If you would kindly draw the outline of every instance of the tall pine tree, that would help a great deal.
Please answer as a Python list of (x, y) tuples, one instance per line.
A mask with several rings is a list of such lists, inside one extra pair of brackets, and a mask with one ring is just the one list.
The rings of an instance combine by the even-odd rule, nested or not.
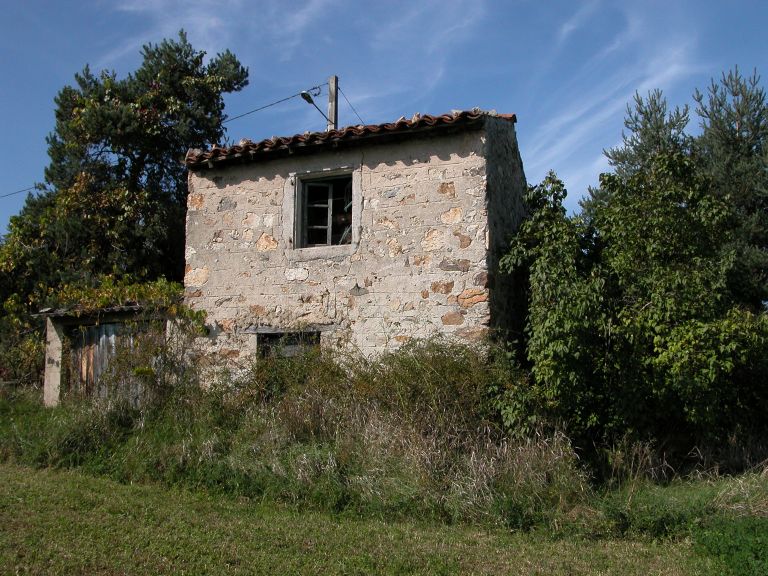
[(729, 276), (729, 286), (739, 302), (753, 310), (762, 309), (768, 299), (768, 103), (757, 73), (745, 78), (735, 69), (722, 76), (720, 82), (713, 81), (705, 93), (696, 90), (694, 97), (697, 103), (696, 111), (701, 120), (702, 134), (695, 139), (696, 160), (702, 173), (709, 179), (712, 193), (727, 200), (734, 209), (729, 227), (732, 233), (731, 241), (723, 248), (736, 254), (735, 264)]
[(89, 283), (101, 275), (130, 276), (138, 280), (159, 278), (181, 279), (183, 272), (184, 220), (187, 191), (186, 170), (182, 160), (188, 148), (202, 148), (223, 139), (224, 94), (242, 89), (248, 82), (248, 72), (229, 50), (205, 62), (205, 53), (194, 49), (182, 30), (177, 39), (144, 46), (140, 69), (120, 80), (113, 71), (95, 74), (87, 67), (75, 77), (76, 85), (64, 87), (56, 97), (55, 127), (48, 139), (50, 162), (45, 172), (46, 186), (38, 198), (30, 197), (19, 215), (12, 218), (8, 234), (0, 248), (0, 266), (12, 278), (12, 286), (5, 288), (33, 304), (42, 305), (46, 296), (40, 290), (71, 282)]
[(140, 282), (159, 278), (182, 279), (187, 181), (183, 159), (188, 148), (203, 148), (224, 138), (224, 94), (240, 90), (248, 84), (248, 72), (229, 50), (206, 61), (205, 53), (194, 49), (182, 30), (177, 39), (143, 46), (141, 67), (123, 79), (110, 72), (93, 73), (87, 66), (75, 78), (75, 85), (64, 87), (56, 97), (55, 128), (48, 138), (49, 163), (38, 195), (30, 195), (20, 213), (11, 218), (8, 233), (0, 242), (0, 378), (34, 379), (39, 356), (39, 340), (33, 333), (37, 324), (30, 315), (46, 305), (56, 304), (57, 289), (67, 284), (95, 286), (103, 276)]

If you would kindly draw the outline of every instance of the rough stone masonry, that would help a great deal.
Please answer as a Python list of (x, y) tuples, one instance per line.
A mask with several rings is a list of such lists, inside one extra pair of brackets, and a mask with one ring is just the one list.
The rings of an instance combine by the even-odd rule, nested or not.
[[(526, 184), (514, 129), (514, 116), (476, 110), (441, 116), (419, 116), (391, 124), (353, 127), (327, 133), (313, 133), (188, 153), (189, 189), (186, 235), (185, 299), (192, 308), (206, 311), (211, 330), (206, 342), (207, 350), (226, 360), (246, 359), (269, 334), (308, 332), (319, 334), (320, 342), (355, 348), (368, 355), (397, 347), (411, 339), (443, 334), (476, 341), (493, 329), (505, 327), (514, 313), (510, 308), (509, 283), (495, 271), (523, 214), (522, 194)], [(308, 185), (333, 181), (347, 183), (347, 205), (337, 210), (351, 225), (341, 241), (307, 245), (305, 232), (327, 209), (329, 222), (338, 215), (306, 195)]]

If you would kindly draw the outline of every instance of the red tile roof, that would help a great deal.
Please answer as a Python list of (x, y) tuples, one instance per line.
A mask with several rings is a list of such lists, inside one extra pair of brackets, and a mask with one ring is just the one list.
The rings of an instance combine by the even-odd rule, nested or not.
[(326, 132), (309, 132), (288, 137), (275, 137), (257, 142), (242, 140), (239, 144), (228, 147), (215, 146), (207, 151), (192, 149), (188, 151), (184, 162), (190, 170), (196, 170), (217, 167), (227, 164), (254, 161), (278, 155), (285, 155), (298, 152), (308, 152), (327, 147), (338, 147), (348, 144), (371, 140), (381, 141), (383, 139), (452, 128), (457, 129), (465, 127), (481, 127), (485, 117), (495, 117), (516, 123), (516, 116), (512, 114), (502, 114), (474, 109), (470, 111), (458, 111), (437, 116), (417, 114), (410, 119), (401, 118), (392, 123), (350, 126)]

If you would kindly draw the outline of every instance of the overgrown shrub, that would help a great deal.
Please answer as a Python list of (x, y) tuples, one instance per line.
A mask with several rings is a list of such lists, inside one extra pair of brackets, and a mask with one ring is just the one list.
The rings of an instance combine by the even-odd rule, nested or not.
[(0, 384), (0, 393), (10, 388), (39, 386), (44, 363), (44, 339), (40, 337), (41, 328), (43, 323), (39, 320), (26, 316), (22, 313), (24, 308), (19, 298), (15, 296), (7, 299), (0, 310)]
[(555, 534), (574, 532), (592, 537), (693, 538), (703, 553), (719, 556), (742, 553), (730, 548), (714, 549), (709, 539), (716, 530), (733, 532), (732, 542), (757, 543), (759, 522), (731, 527), (728, 518), (768, 516), (768, 478), (757, 474), (730, 480), (687, 481), (676, 476), (652, 445), (625, 440), (608, 452), (608, 483), (595, 487), (565, 434), (536, 432), (514, 438), (506, 434), (498, 412), (498, 391), (514, 386), (521, 372), (510, 363), (488, 360), (501, 351), (475, 350), (440, 341), (426, 342), (373, 360), (316, 348), (294, 358), (263, 357), (245, 371), (223, 373), (207, 386), (201, 386), (193, 356), (184, 340), (155, 340), (157, 361), (135, 350), (123, 349), (107, 375), (117, 390), (136, 375), (135, 367), (153, 367), (140, 373), (150, 401), (133, 405), (125, 400), (68, 398), (56, 409), (41, 409), (37, 390), (21, 390), (0, 399), (0, 459), (36, 466), (75, 467), (126, 482), (153, 482), (346, 514), (502, 525), (514, 530), (543, 530)]
[(768, 573), (768, 517), (734, 517), (718, 516), (707, 520), (695, 533), (695, 540), (697, 548), (705, 554), (717, 558), (720, 562), (721, 573), (734, 576), (760, 576)]
[[(111, 395), (88, 402), (71, 397), (53, 411), (30, 407), (29, 400), (3, 404), (11, 422), (0, 426), (2, 457), (41, 466), (77, 466), (124, 481), (155, 481), (336, 511), (390, 517), (425, 517), (449, 521), (474, 521), (504, 524), (517, 529), (561, 525), (573, 509), (586, 503), (590, 488), (568, 439), (561, 435), (509, 439), (499, 417), (496, 391), (508, 388), (519, 373), (488, 359), (489, 352), (439, 340), (412, 345), (374, 360), (330, 350), (310, 349), (297, 358), (261, 357), (246, 371), (224, 372), (203, 387), (187, 345), (146, 335), (119, 354), (104, 378)], [(140, 378), (144, 400), (134, 404), (117, 394)]]

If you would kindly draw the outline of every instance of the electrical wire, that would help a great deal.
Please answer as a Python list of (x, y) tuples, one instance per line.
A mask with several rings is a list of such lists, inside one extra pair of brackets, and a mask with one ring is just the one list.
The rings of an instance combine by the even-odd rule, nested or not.
[[(286, 97), (233, 117), (225, 119), (222, 124), (228, 123), (254, 113), (276, 105), (294, 98), (301, 96), (302, 92), (309, 92), (312, 96), (316, 97), (321, 94), (322, 87), (328, 85), (327, 82), (312, 87), (307, 90)], [(35, 190), (37, 186), (32, 186), (20, 190), (0, 195), (0, 198), (4, 198), (30, 191)], [(342, 91), (342, 94), (349, 105), (355, 113), (362, 123), (363, 122), (359, 115)], [(320, 111), (323, 116), (326, 115)]]
[(338, 88), (345, 100), (362, 124), (365, 125), (365, 123), (363, 120), (342, 90), (340, 85), (339, 84)]
[(227, 119), (221, 124), (225, 124), (235, 120), (270, 107), (297, 97), (301, 96), (302, 92), (314, 93), (311, 95), (316, 96), (320, 95), (321, 87), (329, 84), (327, 83), (320, 84), (309, 89), (278, 100), (249, 111)]
[(24, 192), (26, 192), (37, 189), (36, 188), (36, 186), (32, 186), (23, 189), (8, 193), (0, 195), (0, 198), (4, 198), (9, 197), (13, 195), (20, 194)]

